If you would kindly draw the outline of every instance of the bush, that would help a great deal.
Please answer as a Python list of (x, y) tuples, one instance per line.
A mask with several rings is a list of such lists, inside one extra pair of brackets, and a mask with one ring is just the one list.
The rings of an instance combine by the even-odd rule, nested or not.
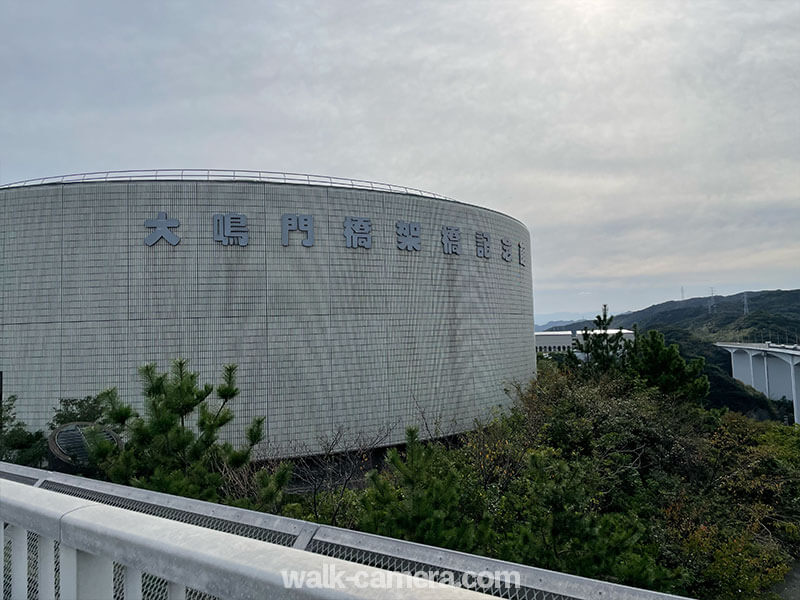
[(46, 457), (46, 441), (42, 431), (32, 432), (27, 431), (25, 423), (17, 419), (16, 412), (16, 406), (17, 396), (11, 394), (4, 403), (0, 397), (0, 461), (4, 461), (32, 467), (41, 467)]

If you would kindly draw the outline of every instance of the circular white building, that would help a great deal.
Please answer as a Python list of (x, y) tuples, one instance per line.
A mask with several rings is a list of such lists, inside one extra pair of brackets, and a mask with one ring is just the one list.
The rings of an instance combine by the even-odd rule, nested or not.
[(36, 429), (45, 426), (60, 398), (91, 395), (116, 386), (122, 399), (142, 410), (142, 393), (137, 367), (153, 361), (166, 371), (174, 358), (185, 357), (204, 382), (218, 383), (223, 364), (237, 363), (240, 392), (227, 436), (235, 444), (253, 416), (266, 416), (266, 437), (273, 451), (285, 455), (317, 449), (319, 439), (342, 427), (353, 434), (392, 429), (384, 444), (401, 442), (407, 426), (438, 423), (444, 433), (464, 430), (509, 399), (505, 391), (513, 381), (527, 381), (535, 372), (530, 234), (524, 225), (511, 217), (416, 190), (349, 180), (258, 172), (162, 171), (105, 173), (23, 182), (0, 187), (0, 360), (5, 396), (17, 394), (18, 417)]

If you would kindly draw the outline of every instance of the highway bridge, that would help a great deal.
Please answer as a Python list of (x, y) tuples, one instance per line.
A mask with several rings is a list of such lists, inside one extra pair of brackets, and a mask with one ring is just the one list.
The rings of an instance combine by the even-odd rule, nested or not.
[(773, 400), (784, 400), (793, 402), (794, 422), (800, 425), (800, 345), (766, 343), (744, 343), (720, 342), (715, 345), (728, 350), (731, 355), (733, 377), (757, 390)]

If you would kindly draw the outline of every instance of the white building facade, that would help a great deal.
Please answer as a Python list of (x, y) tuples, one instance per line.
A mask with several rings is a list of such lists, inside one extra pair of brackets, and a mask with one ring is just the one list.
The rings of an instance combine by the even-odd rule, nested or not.
[(246, 180), (116, 180), (11, 185), (0, 188), (0, 290), (0, 369), (4, 375), (4, 397), (16, 394), (18, 417), (35, 429), (45, 426), (60, 398), (88, 396), (116, 386), (122, 399), (141, 411), (142, 397), (137, 367), (152, 362), (167, 371), (173, 358), (184, 357), (203, 382), (217, 383), (224, 364), (237, 363), (240, 394), (233, 407), (236, 417), (226, 436), (237, 443), (252, 416), (265, 416), (268, 443), (279, 455), (314, 449), (319, 439), (341, 426), (354, 433), (391, 429), (386, 444), (401, 442), (406, 426), (437, 422), (445, 432), (464, 430), (510, 400), (504, 390), (514, 381), (528, 381), (535, 373), (530, 235), (523, 223), (501, 213), (414, 191), (352, 189), (333, 184), (305, 185)]
[[(536, 332), (535, 337), (536, 351), (543, 353), (564, 353), (570, 350), (576, 350), (576, 342), (583, 342), (585, 338), (583, 331), (548, 331), (544, 332)], [(610, 329), (608, 330), (590, 330), (589, 333), (593, 335), (602, 335), (600, 334), (614, 335), (621, 332), (623, 340), (633, 341), (634, 337), (634, 331), (626, 329)]]

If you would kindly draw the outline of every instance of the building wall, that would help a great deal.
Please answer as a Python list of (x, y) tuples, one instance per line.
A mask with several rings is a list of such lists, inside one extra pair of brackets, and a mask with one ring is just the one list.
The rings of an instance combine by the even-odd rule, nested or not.
[(564, 352), (573, 347), (573, 335), (571, 331), (563, 332), (539, 332), (535, 334), (535, 343), (537, 352), (549, 353), (552, 352)]
[[(5, 395), (18, 394), (18, 416), (32, 427), (44, 427), (60, 398), (94, 394), (107, 387), (117, 387), (122, 398), (141, 410), (141, 387), (136, 368), (151, 361), (165, 371), (173, 358), (186, 357), (203, 382), (218, 383), (223, 364), (237, 363), (240, 394), (233, 409), (237, 417), (225, 435), (237, 443), (251, 417), (265, 415), (268, 440), (274, 451), (285, 455), (315, 447), (318, 439), (342, 425), (352, 434), (392, 427), (387, 443), (400, 442), (408, 425), (439, 422), (445, 431), (462, 430), (509, 398), (504, 391), (512, 381), (527, 381), (535, 371), (530, 239), (527, 229), (513, 218), (474, 206), (426, 197), (340, 188), (241, 182), (140, 182), (77, 183), (1, 189), (0, 272), (0, 364), (5, 376)], [(212, 214), (232, 212), (248, 216), (249, 245), (225, 246), (213, 240)], [(301, 232), (290, 233), (290, 246), (281, 245), (281, 216), (285, 213), (314, 215), (315, 245), (303, 247)], [(177, 247), (162, 240), (147, 247), (145, 222), (161, 212), (179, 220)], [(342, 225), (347, 216), (371, 218), (372, 248), (346, 248)], [(396, 248), (396, 220), (420, 222), (421, 250), (412, 252)], [(443, 254), (441, 226), (461, 227), (461, 256)], [(490, 233), (490, 259), (476, 257), (475, 231)], [(501, 259), (500, 238), (512, 241), (511, 262)], [(527, 249), (526, 265), (519, 264), (519, 243)]]

